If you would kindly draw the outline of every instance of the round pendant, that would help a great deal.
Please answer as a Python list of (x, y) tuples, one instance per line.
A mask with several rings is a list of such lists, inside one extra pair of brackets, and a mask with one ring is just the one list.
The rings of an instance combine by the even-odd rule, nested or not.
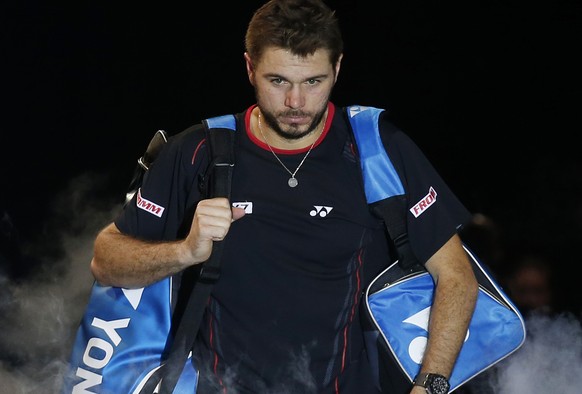
[(298, 184), (298, 180), (296, 178), (292, 177), (288, 179), (288, 185), (293, 188), (297, 186)]

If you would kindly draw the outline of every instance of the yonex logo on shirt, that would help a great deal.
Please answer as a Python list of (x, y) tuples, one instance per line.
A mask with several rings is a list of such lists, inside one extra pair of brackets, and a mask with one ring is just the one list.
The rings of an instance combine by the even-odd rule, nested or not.
[(417, 204), (410, 208), (410, 212), (417, 218), (424, 212), (433, 204), (436, 202), (437, 194), (433, 187), (430, 187), (429, 192), (426, 196), (421, 199)]
[(314, 206), (314, 209), (310, 211), (310, 216), (314, 217), (317, 216), (324, 217), (326, 216), (332, 211), (333, 207), (325, 206)]
[(137, 193), (137, 197), (136, 202), (137, 207), (150, 213), (154, 214), (156, 216), (161, 217), (165, 209), (165, 208), (158, 205), (144, 198), (142, 198), (141, 193), (141, 189), (139, 189)]

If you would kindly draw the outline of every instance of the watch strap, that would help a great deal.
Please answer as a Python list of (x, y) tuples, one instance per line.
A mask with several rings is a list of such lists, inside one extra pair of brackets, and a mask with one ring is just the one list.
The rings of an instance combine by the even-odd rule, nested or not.
[(424, 387), (426, 388), (428, 377), (432, 374), (430, 373), (419, 373), (415, 378), (412, 385)]
[[(435, 377), (439, 381), (446, 386), (446, 390), (444, 392), (448, 393), (450, 386), (448, 379), (444, 376), (440, 374), (427, 372), (423, 373), (419, 373), (415, 378), (412, 385), (424, 387), (428, 393), (433, 393), (433, 387), (430, 387), (431, 383), (435, 381)], [(437, 390), (444, 389), (441, 385)]]

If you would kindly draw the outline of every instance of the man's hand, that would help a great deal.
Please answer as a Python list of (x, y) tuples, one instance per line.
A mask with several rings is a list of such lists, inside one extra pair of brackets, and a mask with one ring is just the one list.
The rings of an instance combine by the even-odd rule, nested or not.
[(197, 262), (202, 262), (207, 260), (211, 254), (213, 241), (222, 241), (227, 234), (232, 223), (244, 216), (245, 212), (242, 208), (231, 207), (227, 198), (213, 198), (203, 200), (199, 202), (196, 208), (190, 231), (185, 241), (191, 251), (193, 260)]

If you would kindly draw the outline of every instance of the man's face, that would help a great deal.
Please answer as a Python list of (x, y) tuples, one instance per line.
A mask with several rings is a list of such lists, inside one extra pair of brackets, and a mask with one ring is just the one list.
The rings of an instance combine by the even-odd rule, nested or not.
[(550, 287), (548, 274), (539, 268), (533, 267), (523, 267), (508, 284), (511, 291), (512, 298), (517, 305), (522, 309), (526, 311), (547, 307), (551, 304), (551, 299), (552, 293)]
[(314, 54), (303, 57), (293, 54), (287, 50), (273, 47), (267, 49), (259, 60), (255, 61), (245, 54), (249, 79), (255, 89), (257, 102), (268, 126), (281, 136), (288, 139), (299, 139), (310, 133), (320, 122), (326, 110), (328, 101), (339, 72), (340, 61), (334, 67), (329, 60), (329, 54), (327, 50), (317, 50)]

